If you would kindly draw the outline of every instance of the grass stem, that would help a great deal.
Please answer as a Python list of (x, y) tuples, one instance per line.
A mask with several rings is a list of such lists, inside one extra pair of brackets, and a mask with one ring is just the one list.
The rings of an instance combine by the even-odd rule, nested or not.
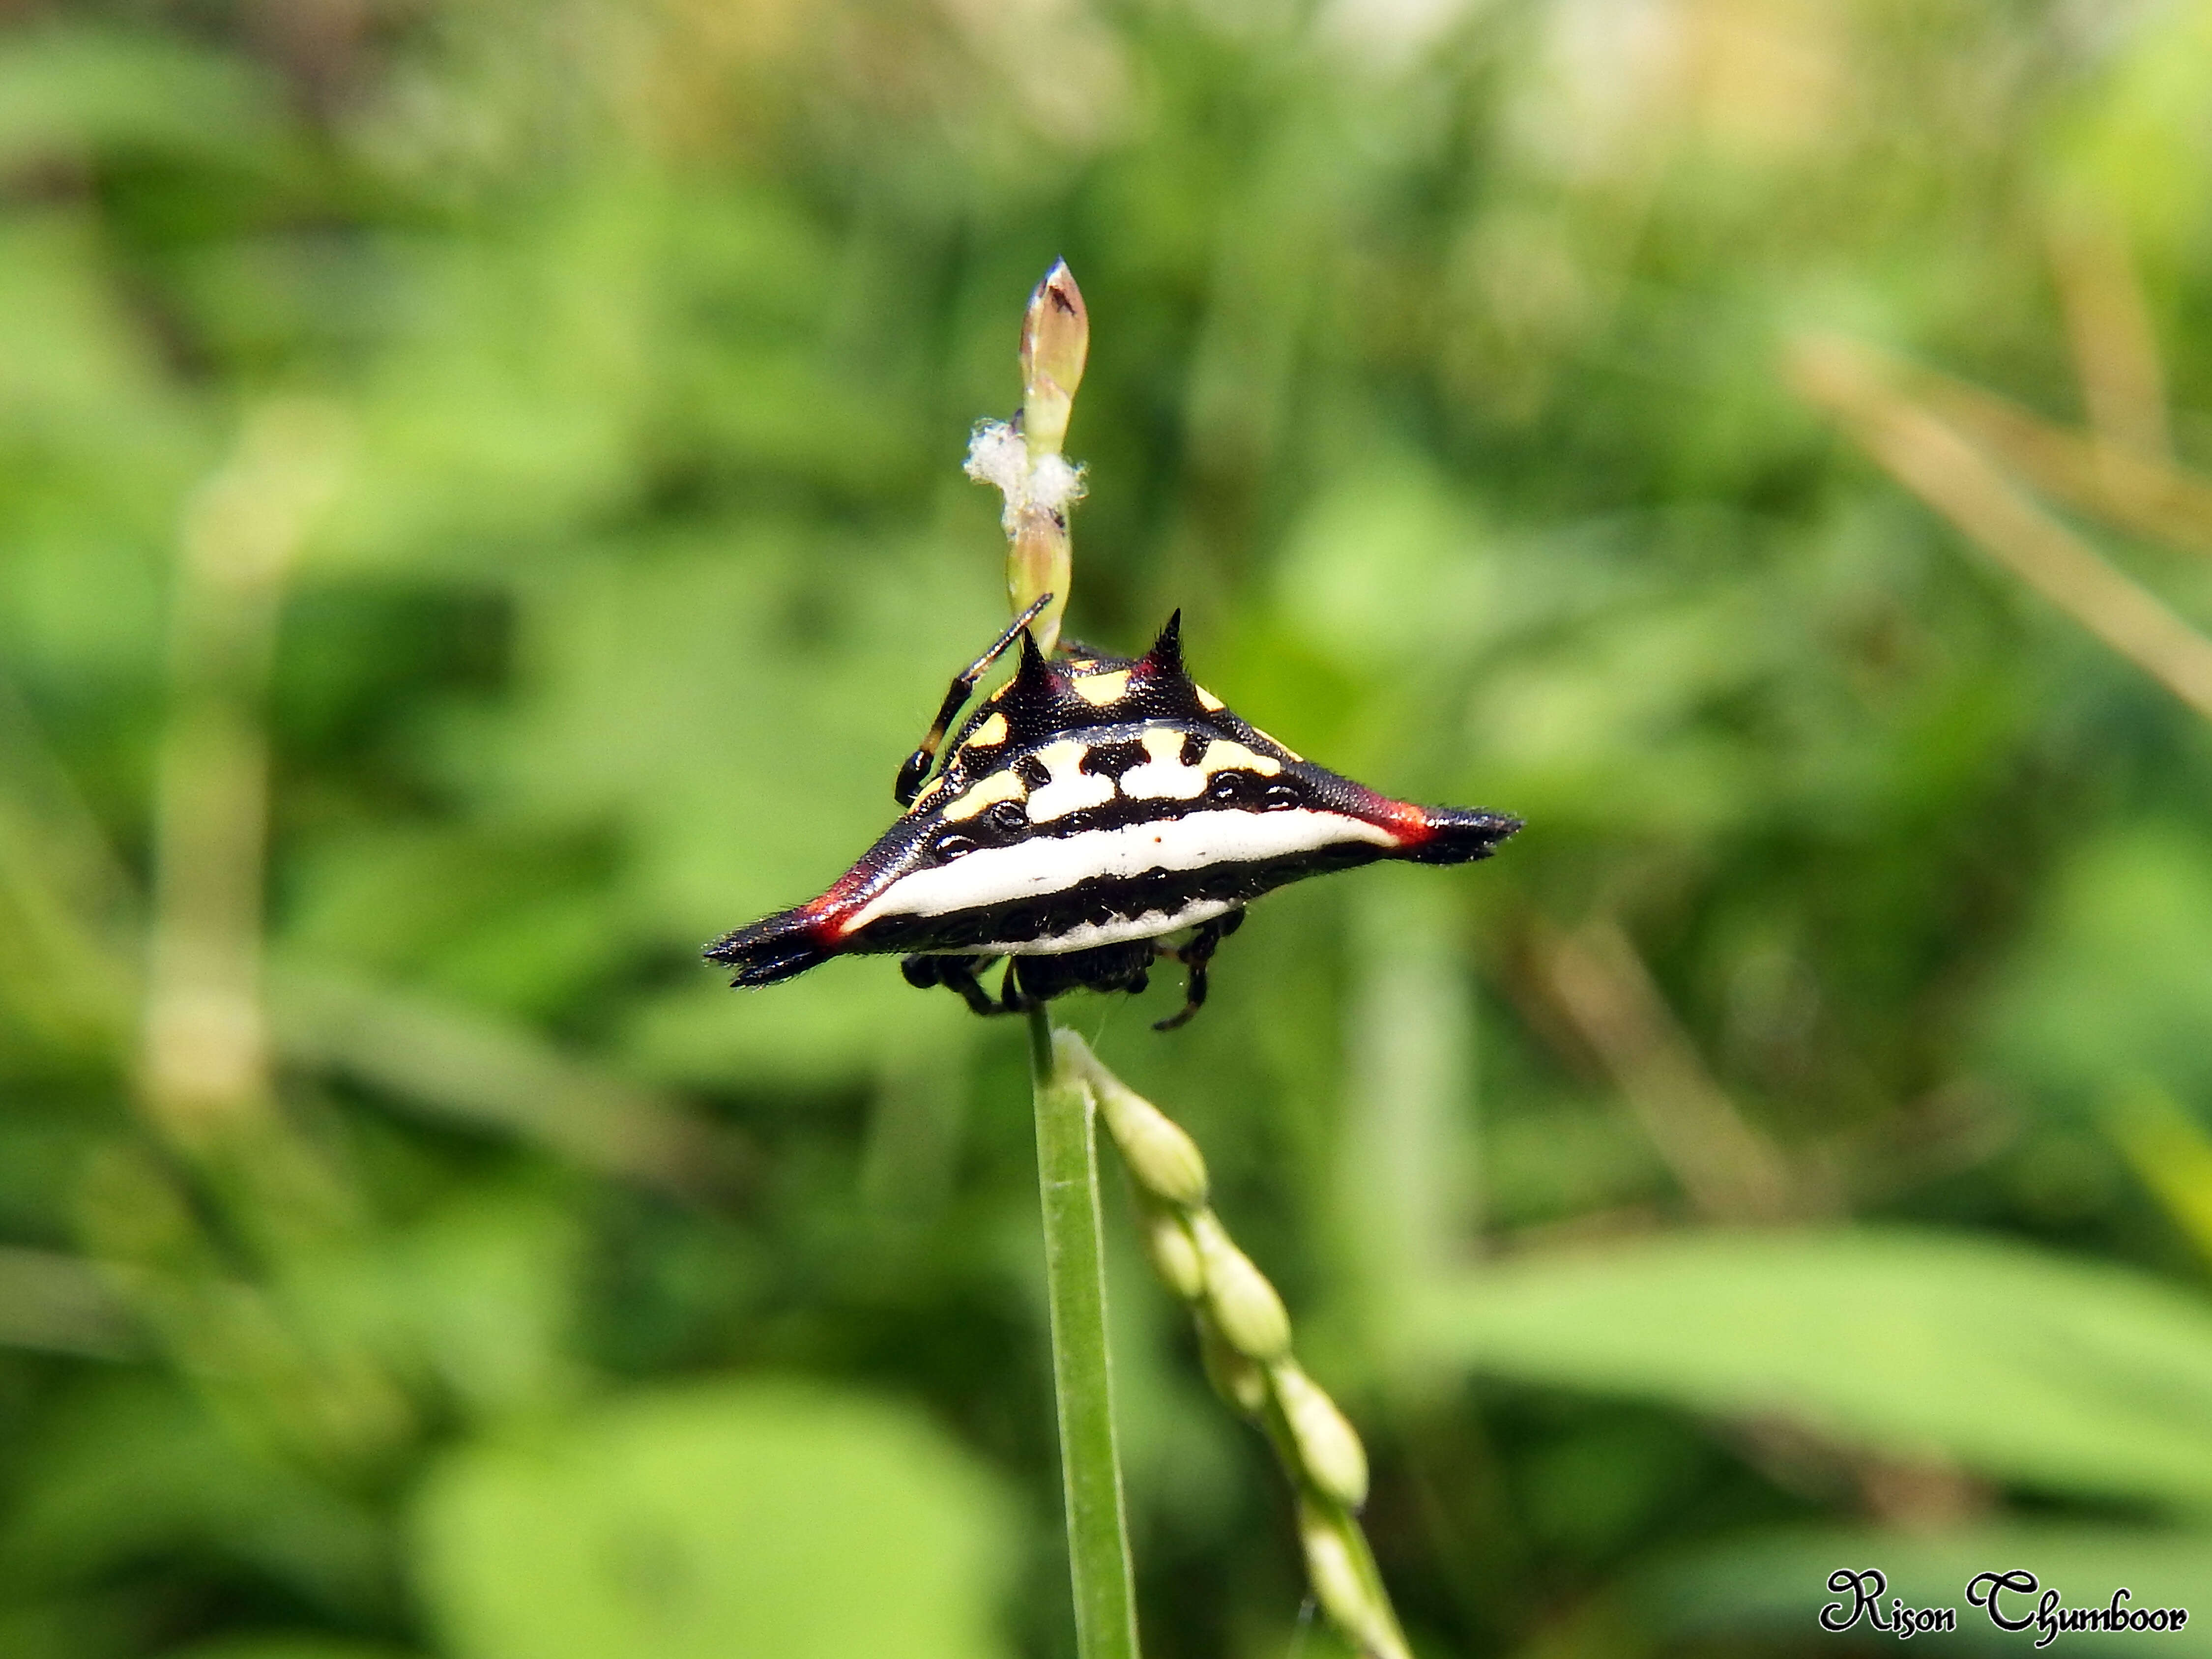
[(1097, 1165), (1091, 1097), (1081, 1079), (1063, 1066), (1056, 1054), (1048, 1014), (1038, 1005), (1028, 1015), (1057, 1412), (1071, 1571), (1079, 1659), (1139, 1659), (1132, 1569), (1115, 1423), (1105, 1315), (1105, 1284)]

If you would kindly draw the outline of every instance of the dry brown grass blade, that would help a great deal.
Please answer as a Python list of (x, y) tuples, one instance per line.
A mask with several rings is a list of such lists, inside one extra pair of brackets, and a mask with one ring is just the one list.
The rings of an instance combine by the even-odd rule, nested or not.
[[(182, 517), (171, 598), (167, 708), (157, 765), (152, 903), (145, 977), (140, 1093), (154, 1124), (178, 1144), (206, 1151), (236, 1135), (274, 1144), (285, 1137), (275, 1106), (260, 981), (269, 789), (267, 706), (285, 578), (336, 484), (339, 418), (320, 404), (277, 402), (254, 411), (244, 423), (234, 453), (191, 497)], [(297, 1146), (288, 1159), (302, 1169), (313, 1160)]]
[(2212, 482), (2137, 451), (2050, 422), (2008, 399), (1927, 370), (1905, 368), (1868, 353), (1868, 359), (1908, 388), (1919, 403), (1983, 448), (2041, 493), (2124, 531), (2189, 551), (2212, 556)]
[(2031, 500), (1948, 420), (1894, 385), (1880, 358), (1850, 343), (1829, 337), (1797, 342), (1789, 364), (1792, 382), (1803, 397), (1837, 416), (1875, 461), (1997, 561), (2207, 718), (2212, 720), (2212, 643), (2152, 593), (2111, 564), (2089, 544)]
[(1802, 343), (1798, 350), (1821, 353), (1839, 348), (1856, 356), (1867, 371), (1948, 423), (2045, 496), (2149, 540), (2212, 557), (2212, 481), (2135, 447), (2051, 422), (2009, 398), (1859, 343), (1823, 339)]
[(2077, 204), (2054, 218), (2049, 239), (2051, 263), (2082, 393), (2093, 428), (2108, 445), (2144, 457), (2162, 459), (2171, 452), (2164, 369), (2139, 270), (2122, 226), (2094, 207)]
[(1617, 1085), (1655, 1147), (1701, 1214), (1718, 1221), (1759, 1223), (1782, 1220), (1804, 1210), (1798, 1183), (1779, 1148), (1746, 1119), (1706, 1069), (1626, 933), (1611, 917), (1601, 917), (1570, 933), (1540, 924), (1534, 941), (1535, 958), (1552, 995)]

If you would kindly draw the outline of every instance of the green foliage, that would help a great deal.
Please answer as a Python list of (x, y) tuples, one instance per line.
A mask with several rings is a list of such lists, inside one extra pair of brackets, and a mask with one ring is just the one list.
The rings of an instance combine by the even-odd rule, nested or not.
[(647, 1650), (680, 1659), (751, 1652), (813, 1659), (859, 1653), (949, 1659), (1000, 1650), (990, 1628), (1008, 1543), (1003, 1498), (970, 1461), (912, 1415), (793, 1385), (744, 1384), (639, 1396), (522, 1443), (475, 1446), (453, 1455), (429, 1474), (416, 1529), (422, 1582), (452, 1650), (470, 1659), (556, 1659)]
[(1781, 1237), (1721, 1233), (1497, 1267), (1437, 1297), (1425, 1340), (1436, 1360), (1522, 1381), (1644, 1395), (1722, 1415), (1780, 1417), (1904, 1458), (1948, 1462), (2030, 1487), (2212, 1510), (2211, 1310), (2197, 1297), (2138, 1274), (1980, 1241), (1870, 1231)]
[(2195, 1099), (2206, 1098), (2212, 1082), (2212, 1057), (2202, 1038), (2212, 1021), (2212, 863), (2200, 838), (2179, 827), (2148, 822), (2089, 842), (2056, 872), (2043, 917), (2011, 964), (1990, 1006), (1993, 1048), (2008, 1071), (2051, 1091), (2057, 1102), (2094, 1100), (2133, 1074), (2154, 1078)]

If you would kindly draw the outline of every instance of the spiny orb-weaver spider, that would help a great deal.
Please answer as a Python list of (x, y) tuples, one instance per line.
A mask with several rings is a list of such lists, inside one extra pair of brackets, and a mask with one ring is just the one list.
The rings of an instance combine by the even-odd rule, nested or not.
[[(1206, 1001), (1209, 959), (1255, 897), (1301, 878), (1390, 858), (1443, 866), (1483, 859), (1522, 826), (1516, 818), (1487, 811), (1421, 806), (1389, 798), (1309, 762), (1247, 723), (1189, 678), (1181, 657), (1178, 611), (1141, 659), (1115, 658), (1066, 641), (1048, 661), (1026, 629), (1052, 596), (1044, 596), (953, 681), (930, 732), (901, 769), (894, 794), (907, 811), (822, 896), (728, 933), (704, 949), (706, 958), (732, 969), (732, 987), (760, 987), (798, 975), (837, 954), (900, 953), (909, 984), (951, 988), (979, 1015), (1016, 1012), (1073, 988), (1143, 991), (1154, 960), (1170, 956), (1188, 969), (1185, 1006), (1156, 1029), (1180, 1026)], [(994, 661), (1019, 640), (1019, 670), (961, 726), (942, 771), (922, 787), (945, 732)], [(975, 977), (1000, 957), (1010, 959), (995, 1001)], [(1194, 930), (1178, 948), (1159, 942), (1182, 929)]]

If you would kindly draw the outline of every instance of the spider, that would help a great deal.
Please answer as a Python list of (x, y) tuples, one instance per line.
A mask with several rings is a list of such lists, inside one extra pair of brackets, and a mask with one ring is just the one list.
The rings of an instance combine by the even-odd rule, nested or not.
[[(951, 988), (980, 1015), (1019, 1012), (1071, 989), (1143, 991), (1156, 960), (1170, 957), (1186, 969), (1185, 1002), (1156, 1030), (1183, 1025), (1206, 1000), (1209, 963), (1255, 898), (1298, 878), (1388, 859), (1446, 866), (1483, 859), (1522, 825), (1490, 811), (1420, 806), (1384, 796), (1310, 763), (1243, 720), (1188, 676), (1181, 654), (1179, 611), (1141, 658), (1117, 658), (1066, 641), (1049, 660), (1026, 629), (1049, 596), (1043, 597), (953, 680), (929, 733), (901, 768), (893, 790), (905, 813), (822, 896), (730, 933), (705, 948), (705, 957), (732, 969), (732, 987), (774, 984), (843, 953), (898, 953), (908, 983)], [(928, 777), (945, 735), (984, 673), (1019, 641), (1018, 670), (960, 726), (940, 771)], [(976, 976), (1002, 957), (1008, 963), (995, 999)]]

